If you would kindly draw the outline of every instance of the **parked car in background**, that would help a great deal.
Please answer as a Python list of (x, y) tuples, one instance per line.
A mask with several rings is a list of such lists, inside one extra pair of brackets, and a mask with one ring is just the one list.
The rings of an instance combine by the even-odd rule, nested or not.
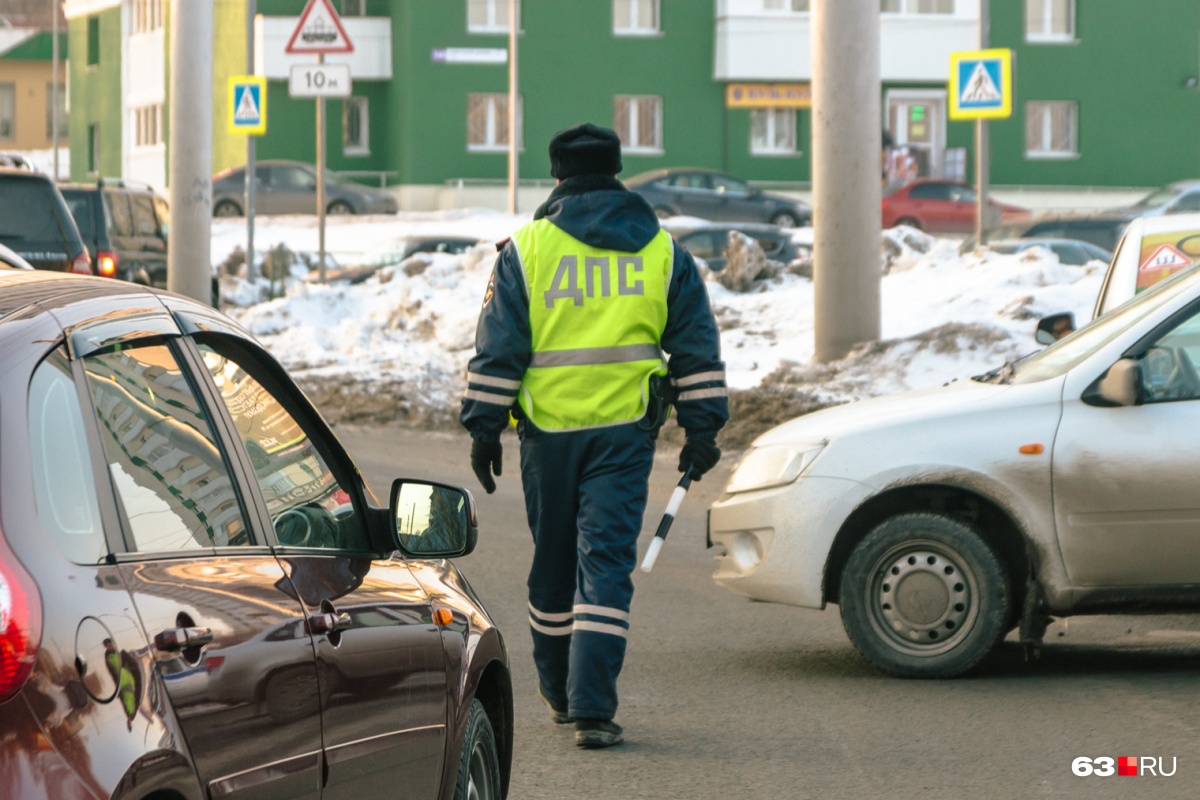
[[(354, 284), (364, 281), (384, 267), (393, 266), (418, 253), (438, 253), (461, 254), (478, 244), (479, 240), (471, 237), (414, 235), (390, 239), (366, 251), (350, 265), (327, 270), (326, 278), (330, 281), (344, 281)], [(316, 278), (316, 272), (309, 274), (309, 280)]]
[(1126, 214), (1106, 212), (1082, 215), (1058, 215), (1037, 218), (1014, 225), (1012, 236), (1023, 238), (1043, 238), (1070, 239), (1086, 241), (1110, 252), (1114, 251), (1132, 217)]
[(1107, 264), (1112, 257), (1112, 253), (1088, 242), (1065, 239), (1041, 238), (1019, 238), (1017, 239), (1004, 239), (988, 242), (988, 249), (999, 254), (1016, 254), (1035, 248), (1043, 248), (1053, 253), (1061, 264), (1078, 266), (1094, 261), (1101, 261)]
[(1200, 212), (1200, 180), (1187, 180), (1172, 183), (1155, 190), (1127, 208), (1116, 210), (1134, 216), (1152, 216)]
[(1200, 502), (1195, 479), (1200, 459), (1191, 436), (1200, 403), (1200, 270), (1190, 270), (1159, 284), (1104, 317), (1029, 357), (977, 378), (840, 406), (793, 419), (758, 438), (733, 470), (723, 496), (710, 508), (709, 537), (717, 561), (716, 583), (755, 599), (818, 609), (837, 602), (848, 637), (871, 663), (894, 675), (931, 678), (958, 675), (978, 664), (1019, 624), (1024, 642), (1039, 644), (1049, 616), (1200, 609), (1200, 550), (1195, 545)]
[[(316, 214), (316, 169), (311, 165), (300, 162), (281, 160), (256, 161), (257, 186), (255, 202), (256, 214)], [(326, 214), (394, 214), (399, 210), (396, 198), (388, 191), (347, 181), (327, 170), (324, 183)], [(245, 167), (234, 167), (213, 175), (213, 214), (217, 217), (243, 216), (245, 200)]]
[[(192, 300), (132, 284), (88, 277), (0, 269), (0, 582), (0, 760), (5, 798), (138, 800), (341, 796), (502, 799), (507, 792), (513, 746), (512, 684), (504, 639), (451, 559), (471, 552), (478, 538), (474, 501), (465, 489), (399, 478), (382, 507), (326, 423), (275, 359), (234, 322)], [(414, 470), (400, 455), (397, 470)]]
[(761, 222), (789, 228), (793, 228), (811, 224), (812, 210), (807, 204), (784, 196), (766, 193), (749, 185), (746, 181), (717, 171), (695, 168), (668, 168), (641, 173), (623, 181), (627, 188), (643, 196), (661, 218), (682, 215), (717, 221)]
[(31, 270), (34, 268), (29, 263), (10, 248), (4, 245), (0, 244), (0, 266), (12, 269)]
[[(974, 188), (966, 184), (949, 180), (931, 178), (914, 180), (882, 198), (882, 222), (884, 229), (904, 225), (931, 232), (960, 233), (974, 230), (977, 216), (977, 196)], [(989, 207), (995, 215), (995, 222), (1002, 225), (1030, 214), (1028, 209), (989, 199)]]
[(166, 286), (167, 250), (170, 217), (167, 202), (147, 185), (120, 179), (100, 179), (97, 184), (60, 184), (59, 188), (91, 254), (94, 273), (104, 277), (114, 277), (147, 285)]
[(741, 233), (755, 240), (762, 248), (766, 257), (770, 260), (787, 264), (798, 257), (798, 250), (791, 238), (790, 232), (775, 225), (748, 223), (736, 223), (672, 224), (669, 220), (663, 225), (693, 256), (703, 260), (711, 270), (718, 271), (725, 268), (730, 237), (733, 232)]
[(36, 269), (93, 274), (90, 258), (76, 225), (60, 192), (51, 179), (42, 173), (0, 166), (0, 243), (9, 247)]

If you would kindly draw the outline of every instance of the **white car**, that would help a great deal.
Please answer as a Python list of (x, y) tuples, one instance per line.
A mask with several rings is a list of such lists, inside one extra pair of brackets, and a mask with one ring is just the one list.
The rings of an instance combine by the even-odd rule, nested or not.
[(1178, 274), (1037, 354), (973, 380), (832, 408), (795, 419), (761, 436), (742, 458), (710, 513), (709, 536), (717, 559), (716, 582), (750, 598), (814, 608), (837, 602), (848, 635), (864, 656), (881, 669), (905, 677), (951, 677), (972, 668), (1020, 623), (1023, 641), (1039, 644), (1048, 615), (1200, 608), (1200, 453), (1193, 438), (1200, 422), (1200, 269)]

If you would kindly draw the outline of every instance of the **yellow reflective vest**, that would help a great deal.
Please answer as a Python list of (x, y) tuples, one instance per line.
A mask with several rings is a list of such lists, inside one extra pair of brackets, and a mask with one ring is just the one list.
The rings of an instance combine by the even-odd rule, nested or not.
[(544, 218), (520, 228), (513, 237), (525, 277), (531, 333), (531, 359), (521, 382), (518, 399), (522, 411), (538, 428), (551, 431), (566, 431), (602, 427), (640, 420), (648, 408), (650, 376), (668, 373), (659, 344), (667, 321), (667, 294), (671, 277), (674, 244), (669, 234), (662, 230), (638, 253), (598, 249), (577, 240)]

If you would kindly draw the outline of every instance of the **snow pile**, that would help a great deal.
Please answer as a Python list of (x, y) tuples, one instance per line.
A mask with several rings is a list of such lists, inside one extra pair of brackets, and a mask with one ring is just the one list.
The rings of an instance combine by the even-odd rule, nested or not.
[[(832, 364), (813, 365), (814, 296), (812, 280), (786, 272), (755, 281), (747, 292), (733, 292), (711, 278), (705, 283), (722, 333), (722, 346), (730, 388), (803, 397), (814, 407), (969, 377), (1038, 348), (1032, 336), (1038, 316), (1071, 310), (1081, 323), (1088, 319), (1105, 270), (1099, 261), (1080, 267), (1060, 265), (1052, 252), (1037, 248), (1012, 256), (984, 252), (959, 256), (956, 242), (937, 239), (907, 228), (885, 233), (884, 257), (891, 262), (882, 279), (882, 337)], [(283, 298), (229, 311), (303, 380), (336, 380), (338, 393), (360, 388), (368, 395), (402, 395), (405, 415), (424, 409), (427, 418), (452, 419), (456, 413), (474, 340), (476, 321), (495, 257), (494, 245), (485, 242), (462, 256), (422, 253), (355, 286), (322, 286), (293, 281)], [(365, 249), (389, 236), (414, 233), (468, 233), (489, 242), (503, 238), (526, 219), (488, 212), (401, 216), (394, 220), (335, 219), (329, 239), (335, 247)], [(282, 237), (292, 247), (306, 247), (316, 227), (289, 219), (258, 234), (264, 246)], [(214, 237), (231, 249), (236, 243), (232, 226)], [(214, 244), (214, 260), (222, 249)]]

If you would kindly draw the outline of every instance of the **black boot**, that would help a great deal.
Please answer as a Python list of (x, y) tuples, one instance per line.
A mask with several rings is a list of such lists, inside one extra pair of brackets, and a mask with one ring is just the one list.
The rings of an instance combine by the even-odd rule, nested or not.
[(577, 746), (590, 749), (608, 747), (620, 744), (624, 741), (623, 729), (611, 720), (595, 720), (581, 719), (575, 721), (575, 742)]

